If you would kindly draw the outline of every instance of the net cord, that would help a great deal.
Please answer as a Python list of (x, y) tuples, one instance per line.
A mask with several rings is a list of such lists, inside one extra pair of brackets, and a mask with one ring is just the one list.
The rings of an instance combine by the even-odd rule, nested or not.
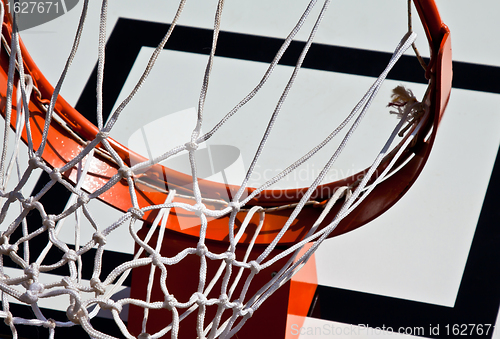
[[(363, 179), (351, 196), (346, 202), (338, 213), (333, 222), (322, 230), (298, 243), (259, 266), (259, 270), (268, 267), (277, 261), (285, 257), (294, 251), (300, 250), (307, 242), (310, 242), (320, 237), (319, 245), (335, 228), (338, 224), (346, 215), (353, 210), (348, 208), (356, 201), (355, 207), (368, 195), (383, 177), (380, 177), (374, 182), (360, 199), (356, 200), (379, 165), (399, 131), (405, 122), (407, 117), (413, 107), (409, 106), (405, 115), (400, 121)], [(252, 309), (249, 314), (251, 315), (261, 304), (271, 294), (283, 283), (287, 281), (291, 276), (291, 272), (286, 276), (277, 275), (254, 295), (247, 303), (248, 306), (253, 304), (257, 307)], [(301, 204), (299, 203), (287, 222), (273, 241), (260, 256), (255, 260), (259, 264), (263, 261), (277, 244), (276, 239), (279, 239), (281, 234), (284, 234), (289, 226), (295, 219), (301, 209)], [(397, 60), (411, 45), (416, 37), (415, 33), (408, 33), (396, 50), (395, 54), (395, 58), (391, 59), (388, 68), (392, 67)], [(243, 315), (243, 318), (231, 333), (236, 333), (246, 320), (245, 311), (240, 314), (232, 316), (228, 329), (232, 326), (232, 322), (236, 321), (237, 317)], [(326, 172), (322, 171), (309, 190), (304, 196), (304, 200), (308, 199), (314, 186), (319, 184)], [(386, 175), (399, 156), (395, 156), (382, 174), (382, 176)], [(253, 277), (250, 274), (245, 284), (245, 288), (249, 285)], [(298, 260), (298, 262), (305, 262), (313, 252), (310, 248), (307, 259)], [(221, 337), (224, 338), (226, 334), (232, 336), (226, 328)], [(347, 141), (352, 134), (351, 131), (346, 136), (344, 140)], [(329, 161), (334, 161), (335, 153)], [(267, 291), (262, 296), (262, 300), (260, 297), (263, 291)], [(397, 152), (403, 152), (404, 148), (402, 148)], [(330, 165), (328, 163), (324, 170)], [(318, 247), (313, 245), (315, 250)], [(295, 267), (299, 265), (294, 263)], [(248, 307), (246, 311), (251, 310)], [(353, 128), (358, 125), (354, 124)], [(243, 294), (240, 299), (244, 298)]]

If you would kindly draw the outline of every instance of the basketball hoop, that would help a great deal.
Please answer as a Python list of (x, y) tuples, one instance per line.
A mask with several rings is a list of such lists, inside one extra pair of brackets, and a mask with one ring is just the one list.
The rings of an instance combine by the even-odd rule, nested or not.
[[(327, 0), (316, 19), (290, 78), (277, 102), (254, 158), (240, 186), (198, 178), (199, 145), (208, 140), (262, 88), (316, 4), (311, 1), (255, 88), (205, 134), (201, 132), (204, 105), (217, 46), (224, 1), (218, 3), (213, 32), (213, 41), (204, 76), (195, 125), (189, 140), (178, 140), (178, 146), (164, 151), (162, 155), (148, 158), (126, 147), (109, 136), (115, 122), (146, 79), (158, 56), (173, 34), (185, 4), (182, 0), (165, 36), (151, 57), (148, 67), (132, 92), (105, 123), (102, 117), (102, 83), (105, 47), (107, 2), (103, 0), (99, 45), (97, 126), (91, 123), (58, 94), (78, 47), (88, 4), (86, 0), (72, 51), (59, 81), (54, 88), (38, 68), (19, 37), (14, 18), (9, 13), (3, 14), (0, 78), (0, 91), (5, 128), (0, 171), (1, 214), (2, 232), (0, 254), (12, 261), (22, 270), (18, 277), (8, 277), (0, 264), (0, 286), (3, 310), (0, 314), (16, 336), (16, 325), (45, 326), (54, 335), (56, 328), (80, 325), (92, 338), (111, 338), (92, 326), (91, 321), (100, 309), (110, 310), (123, 336), (130, 338), (190, 337), (229, 338), (239, 331), (250, 317), (257, 318), (262, 304), (275, 293), (277, 304), (286, 299), (289, 286), (279, 291), (307, 261), (324, 239), (354, 230), (382, 214), (400, 199), (417, 179), (428, 158), (451, 91), (451, 46), (449, 29), (442, 21), (433, 0), (414, 0), (430, 46), (430, 60), (423, 71), (429, 82), (424, 98), (419, 101), (410, 90), (398, 86), (390, 104), (400, 118), (384, 146), (366, 169), (336, 181), (324, 183), (326, 175), (363, 118), (389, 72), (406, 50), (414, 45), (415, 35), (410, 29), (397, 46), (387, 67), (341, 124), (306, 154), (297, 154), (297, 160), (258, 187), (250, 187), (248, 183), (275, 123), (329, 4)], [(270, 187), (308, 161), (344, 130), (348, 130), (324, 167), (309, 187), (276, 189)], [(107, 236), (119, 227), (128, 229), (136, 244), (136, 255), (133, 260), (118, 264), (110, 275), (101, 278), (100, 267)], [(95, 229), (93, 238), (81, 247), (71, 248), (56, 236), (65, 218), (82, 213)], [(47, 214), (39, 199), (58, 182), (72, 194), (71, 204), (59, 215)], [(124, 212), (122, 217), (111, 225), (98, 225), (86, 206), (96, 198)], [(48, 319), (40, 309), (39, 299), (68, 296), (67, 319)], [(35, 170), (45, 171), (52, 180), (42, 190), (27, 196), (22, 189)], [(191, 173), (185, 174), (164, 166), (160, 162), (187, 152)], [(92, 278), (88, 283), (81, 280), (81, 255), (96, 247)], [(9, 310), (9, 299), (30, 305), (36, 317), (32, 319), (19, 318)], [(29, 257), (29, 244), (41, 234), (48, 234), (47, 250), (34, 259)], [(68, 266), (69, 275), (51, 283), (40, 283), (39, 274)], [(132, 271), (131, 297), (113, 300), (114, 293)], [(27, 213), (39, 213), (43, 222), (36, 230), (28, 232), (24, 224)], [(52, 245), (64, 252), (59, 262), (46, 264), (43, 257)], [(28, 163), (21, 167), (19, 152), (20, 139), (28, 146)], [(119, 316), (125, 305), (130, 305), (128, 328)], [(7, 220), (7, 212), (20, 206), (20, 211), (13, 220)], [(146, 222), (140, 230), (135, 229), (138, 219)]]

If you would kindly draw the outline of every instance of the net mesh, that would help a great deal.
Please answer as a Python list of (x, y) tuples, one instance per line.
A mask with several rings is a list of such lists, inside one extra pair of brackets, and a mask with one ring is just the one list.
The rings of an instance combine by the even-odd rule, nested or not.
[[(374, 180), (370, 179), (390, 150), (394, 140), (407, 121), (422, 114), (424, 106), (409, 92), (399, 88), (394, 105), (400, 118), (382, 150), (377, 154), (363, 179), (355, 186), (340, 187), (322, 207), (322, 211), (302, 240), (284, 249), (279, 247), (280, 241), (306, 205), (311, 203), (311, 196), (346, 145), (367, 112), (382, 83), (396, 62), (415, 40), (415, 34), (410, 32), (403, 36), (386, 68), (340, 125), (319, 144), (288, 167), (247, 196), (244, 192), (282, 107), (293, 84), (330, 1), (324, 2), (289, 80), (277, 102), (254, 158), (238, 191), (229, 202), (221, 201), (218, 209), (208, 203), (199, 187), (197, 171), (197, 149), (261, 89), (317, 3), (312, 0), (286, 39), (257, 86), (214, 127), (207, 134), (201, 134), (205, 101), (217, 44), (224, 1), (219, 1), (214, 21), (213, 40), (200, 92), (197, 121), (190, 140), (180, 140), (178, 146), (153, 159), (129, 166), (108, 142), (109, 134), (123, 110), (143, 84), (172, 33), (186, 3), (182, 0), (168, 31), (152, 55), (145, 71), (133, 90), (104, 123), (102, 116), (102, 87), (104, 71), (107, 1), (102, 2), (99, 40), (97, 125), (99, 132), (69, 162), (58, 168), (51, 167), (43, 158), (48, 142), (51, 122), (61, 120), (54, 110), (59, 92), (77, 50), (87, 12), (88, 1), (85, 1), (73, 47), (50, 101), (45, 106), (45, 122), (41, 143), (35, 143), (31, 137), (29, 98), (37, 93), (31, 75), (25, 73), (15, 18), (10, 47), (6, 46), (10, 52), (2, 156), (0, 166), (0, 189), (2, 200), (0, 219), (2, 230), (0, 241), (0, 285), (2, 308), (0, 314), (16, 338), (18, 325), (42, 326), (49, 329), (49, 337), (53, 338), (58, 327), (82, 326), (91, 338), (112, 338), (107, 334), (94, 328), (91, 321), (101, 309), (110, 311), (123, 336), (134, 339), (120, 315), (129, 304), (142, 309), (142, 330), (138, 338), (158, 338), (168, 334), (174, 339), (182, 334), (182, 321), (190, 315), (196, 317), (196, 335), (200, 338), (228, 338), (234, 335), (263, 303), (304, 265), (317, 248), (346, 216), (390, 173), (399, 156), (416, 135), (411, 134), (386, 167)], [(263, 206), (245, 206), (248, 202), (312, 157), (344, 129), (347, 129), (340, 144), (308, 190), (296, 204), (278, 207), (292, 211), (275, 237), (261, 250), (255, 250), (255, 244), (271, 208)], [(181, 152), (188, 152), (191, 169), (193, 196), (188, 200), (177, 200), (179, 193), (170, 188), (164, 203), (144, 206), (138, 203), (135, 177), (137, 173)], [(200, 232), (193, 244), (172, 255), (161, 250), (168, 241), (166, 227), (172, 208), (193, 213), (199, 218)], [(91, 201), (100, 197), (118, 183), (127, 181), (131, 208), (112, 224), (101, 225), (88, 206)], [(136, 244), (136, 253), (133, 259), (119, 263), (105, 276), (102, 271), (107, 238), (119, 228), (126, 228)], [(169, 289), (171, 268), (195, 257), (197, 264), (190, 268), (197, 271), (198, 278), (187, 298), (181, 299)], [(118, 172), (105, 183), (91, 192), (82, 188), (89, 175), (94, 159), (101, 156), (105, 151)], [(132, 271), (143, 268), (147, 273), (142, 277), (147, 283), (141, 298), (118, 298), (119, 289)], [(214, 250), (206, 236), (209, 220), (229, 215), (224, 250)], [(70, 194), (70, 201), (61, 213), (51, 214), (41, 202), (56, 185), (64, 187)], [(67, 304), (66, 319), (55, 320), (45, 316), (41, 303), (63, 296)], [(161, 331), (148, 333), (148, 319), (150, 312), (168, 310), (171, 317), (164, 320)], [(50, 178), (46, 184), (30, 193), (25, 189), (31, 177), (42, 170)], [(35, 317), (23, 319), (10, 311), (11, 302), (29, 305)], [(60, 230), (71, 223), (75, 228), (75, 246), (70, 246), (59, 238)], [(84, 244), (80, 238), (81, 219), (86, 219), (94, 229), (92, 239)], [(265, 283), (251, 287), (265, 269), (279, 267)], [(319, 227), (338, 201), (343, 205), (327, 227)], [(151, 226), (141, 227), (144, 214), (154, 210), (157, 216)], [(82, 278), (84, 260), (91, 261), (92, 272), (90, 281)], [(61, 257), (55, 262), (47, 262), (46, 257), (53, 248), (58, 248)], [(38, 214), (40, 223), (28, 226), (28, 214)], [(72, 169), (76, 171), (76, 180), (69, 180), (64, 174)], [(26, 137), (27, 153), (23, 154), (21, 140), (23, 133)], [(299, 257), (298, 252), (310, 241), (313, 245)], [(242, 213), (246, 215), (242, 224), (236, 225), (237, 215)], [(161, 298), (154, 297), (154, 284), (161, 292)], [(18, 269), (8, 269), (7, 261), (13, 262)], [(11, 132), (10, 121), (16, 121), (15, 132)], [(252, 218), (259, 220), (256, 227), (250, 227)]]

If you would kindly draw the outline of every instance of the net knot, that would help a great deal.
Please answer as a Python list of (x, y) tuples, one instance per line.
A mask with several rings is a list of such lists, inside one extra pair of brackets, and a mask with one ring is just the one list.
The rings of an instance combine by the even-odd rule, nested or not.
[(196, 298), (196, 303), (201, 306), (202, 305), (206, 305), (207, 301), (207, 300), (206, 296), (202, 293), (201, 292), (197, 292), (193, 294), (193, 297)]
[(243, 305), (239, 300), (235, 300), (232, 307), (235, 314), (239, 314), (239, 312), (243, 309)]
[(96, 135), (96, 139), (102, 140), (108, 138), (109, 136), (109, 132), (107, 132), (100, 130), (102, 131), (99, 131)]
[(34, 198), (31, 196), (27, 198), (22, 200), (22, 205), (25, 210), (31, 210), (35, 208)]
[(31, 291), (26, 291), (26, 292), (22, 294), (19, 298), (20, 301), (27, 304), (33, 304), (37, 302), (38, 300), (38, 296), (33, 294)]
[(39, 265), (36, 263), (32, 263), (32, 264), (24, 269), (24, 273), (26, 274), (29, 279), (34, 279), (38, 278), (39, 274)]
[(155, 252), (156, 253), (154, 253), (150, 256), (152, 260), (152, 264), (156, 266), (160, 266), (162, 264), (161, 260), (162, 258), (160, 254), (159, 256), (159, 254)]
[(64, 254), (63, 259), (67, 261), (73, 261), (73, 262), (77, 261), (78, 257), (77, 253), (74, 250), (70, 249)]
[(9, 201), (13, 201), (17, 199), (18, 200), (22, 202), (23, 197), (21, 193), (17, 191), (12, 191), (7, 194), (7, 198)]
[(59, 182), (61, 181), (62, 175), (59, 169), (60, 168), (53, 168), (52, 172), (49, 175), (51, 179)]
[(121, 307), (120, 305), (115, 303), (114, 301), (110, 299), (107, 299), (99, 303), (99, 306), (104, 310), (116, 309), (119, 312), (121, 312)]
[(13, 323), (13, 316), (11, 312), (9, 311), (6, 312), (6, 318), (5, 316), (4, 322), (7, 326), (11, 326)]
[(38, 156), (37, 155), (31, 157), (28, 162), (30, 168), (33, 169), (42, 167), (44, 164), (43, 160)]
[(103, 246), (107, 243), (105, 235), (102, 234), (102, 232), (98, 231), (94, 233), (92, 237), (93, 241), (100, 246)]
[(251, 308), (245, 309), (243, 309), (239, 310), (239, 316), (247, 318), (253, 317), (252, 316), (254, 312), (253, 308), (249, 307)]
[(79, 206), (86, 205), (90, 200), (89, 195), (84, 192), (80, 192), (77, 199), (77, 202)]
[(38, 295), (43, 292), (44, 288), (44, 285), (38, 282), (33, 282), (35, 283), (32, 283), (27, 291), (19, 297), (19, 300), (27, 304), (32, 304), (37, 303), (38, 299)]
[(197, 248), (196, 254), (201, 257), (206, 255), (206, 254), (208, 251), (208, 249), (206, 245), (201, 243), (198, 243)]
[(131, 214), (136, 219), (141, 219), (143, 217), (144, 213), (143, 211), (137, 208), (133, 207), (130, 207), (127, 212)]
[(65, 287), (70, 289), (73, 288), (73, 280), (69, 277), (63, 277), (61, 281), (61, 282)]
[(13, 244), (9, 246), (8, 250), (9, 256), (12, 253), (17, 253), (18, 249), (19, 251), (18, 245), (14, 244)]
[(43, 323), (43, 327), (48, 328), (50, 328), (55, 329), (56, 327), (56, 323), (54, 319), (50, 318), (48, 320)]
[(56, 224), (55, 221), (56, 216), (54, 215), (47, 215), (43, 220), (42, 224), (48, 229), (54, 229)]
[(191, 141), (185, 144), (187, 150), (191, 152), (191, 151), (195, 151), (197, 150), (199, 146), (196, 142)]
[(219, 296), (219, 301), (220, 305), (227, 306), (227, 305), (229, 302), (229, 298), (227, 294), (224, 293)]
[(35, 294), (39, 294), (43, 292), (45, 288), (43, 284), (39, 282), (35, 282), (31, 284), (29, 288), (30, 291)]
[(227, 264), (232, 264), (235, 259), (235, 253), (234, 253), (230, 251), (226, 251), (225, 253), (226, 257), (225, 260)]
[(148, 333), (144, 332), (142, 333), (136, 338), (141, 339), (150, 339), (151, 337), (152, 336)]
[(78, 308), (77, 309), (75, 304), (73, 304), (69, 306), (66, 311), (67, 318), (71, 321), (76, 324), (80, 324), (80, 318), (84, 317), (84, 313), (82, 309), (80, 307)]
[(169, 294), (170, 295), (166, 295), (164, 300), (163, 307), (164, 308), (170, 311), (174, 308), (177, 303), (177, 301), (173, 295)]
[(121, 177), (126, 179), (130, 178), (134, 176), (134, 172), (128, 167), (124, 166), (120, 168), (118, 172), (121, 176)]
[(11, 245), (5, 244), (1, 246), (0, 247), (0, 253), (9, 255), (12, 253), (16, 253), (18, 250), (18, 246), (15, 244)]
[(230, 207), (233, 211), (238, 212), (240, 211), (240, 203), (236, 202), (230, 202), (228, 203), (228, 207)]
[[(3, 236), (0, 239), (1, 242), (0, 247), (0, 254), (6, 254), (8, 255), (11, 250), (10, 251), (9, 239), (5, 235), (1, 235)], [(14, 251), (15, 252), (18, 250)]]
[(107, 300), (113, 302), (113, 304), (111, 305), (113, 305), (112, 309), (116, 310), (119, 313), (123, 312), (122, 311), (122, 305), (118, 303), (114, 302), (110, 299)]
[(250, 268), (253, 274), (255, 274), (255, 275), (259, 273), (261, 269), (261, 265), (254, 260), (249, 262)]
[(206, 210), (206, 206), (202, 203), (198, 203), (194, 205), (193, 206), (195, 214), (199, 217), (203, 214), (204, 214)]
[(90, 281), (90, 286), (97, 292), (102, 295), (103, 294), (106, 292), (105, 286), (102, 283), (99, 278), (93, 277)]

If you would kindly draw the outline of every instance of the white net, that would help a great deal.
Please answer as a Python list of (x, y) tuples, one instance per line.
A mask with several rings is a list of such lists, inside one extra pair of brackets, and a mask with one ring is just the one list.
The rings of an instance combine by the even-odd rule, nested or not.
[[(319, 204), (311, 198), (361, 122), (386, 77), (397, 61), (415, 40), (415, 33), (408, 32), (397, 46), (388, 65), (341, 124), (320, 143), (261, 186), (246, 196), (246, 188), (280, 112), (330, 2), (326, 1), (321, 5), (312, 0), (284, 42), (258, 84), (206, 134), (200, 133), (204, 119), (204, 105), (217, 46), (224, 1), (219, 1), (214, 21), (213, 40), (200, 92), (196, 125), (189, 140), (179, 140), (179, 145), (152, 159), (129, 166), (108, 141), (109, 134), (123, 110), (141, 87), (175, 28), (186, 1), (181, 1), (167, 33), (154, 52), (146, 69), (134, 89), (112, 114), (107, 122), (103, 121), (102, 89), (105, 53), (107, 1), (103, 1), (100, 20), (97, 92), (98, 103), (96, 112), (98, 132), (95, 139), (87, 141), (71, 160), (60, 167), (54, 167), (43, 159), (48, 147), (51, 123), (63, 124), (55, 109), (58, 96), (68, 70), (77, 51), (87, 12), (88, 0), (84, 4), (74, 44), (63, 72), (45, 109), (43, 132), (40, 141), (33, 141), (29, 101), (38, 91), (33, 85), (32, 76), (25, 71), (16, 24), (11, 37), (3, 37), (4, 47), (10, 53), (5, 115), (4, 137), (0, 169), (1, 214), (0, 283), (2, 310), (0, 314), (16, 338), (19, 325), (46, 327), (51, 339), (60, 327), (80, 326), (93, 338), (112, 338), (108, 334), (94, 328), (92, 321), (101, 309), (110, 310), (124, 338), (183, 337), (183, 321), (194, 318), (192, 332), (199, 338), (229, 338), (239, 331), (256, 310), (281, 286), (291, 279), (345, 216), (357, 207), (393, 170), (399, 157), (413, 141), (425, 108), (410, 92), (402, 88), (396, 89), (394, 105), (400, 118), (383, 148), (373, 158), (372, 164), (363, 177), (356, 185), (338, 188), (325, 204), (321, 204), (321, 211), (304, 236), (294, 244), (284, 247), (279, 244), (306, 205)], [(276, 104), (256, 152), (237, 193), (228, 201), (214, 201), (205, 197), (199, 187), (197, 160), (197, 150), (200, 144), (208, 140), (243, 106), (252, 99), (267, 81), (291, 42), (308, 19), (315, 21), (294, 69)], [(144, 205), (139, 204), (136, 174), (181, 152), (188, 152), (192, 178), (192, 196), (178, 200), (179, 192), (169, 188), (164, 203)], [(327, 145), (335, 137), (342, 140), (309, 188), (295, 204), (277, 207), (245, 206), (266, 189), (285, 177)], [(103, 225), (88, 207), (90, 202), (104, 195), (123, 180), (128, 186), (130, 207), (115, 223)], [(170, 247), (166, 227), (172, 208), (196, 215), (200, 225), (198, 237), (176, 254), (163, 250)], [(136, 254), (132, 260), (113, 264), (115, 269), (103, 276), (102, 269), (107, 238), (119, 229), (127, 228), (136, 245)], [(91, 191), (82, 189), (92, 170), (92, 162), (105, 154), (117, 172), (106, 183)], [(257, 249), (256, 241), (266, 222), (266, 215), (279, 209), (291, 211), (272, 240)], [(71, 195), (70, 202), (62, 213), (50, 214), (40, 201), (49, 194), (55, 185), (64, 186)], [(120, 288), (131, 272), (144, 279), (144, 289), (129, 298), (119, 298)], [(130, 305), (140, 310), (142, 332), (131, 334), (121, 316), (122, 310)], [(206, 236), (211, 221), (225, 216), (227, 220), (226, 238), (216, 246)], [(190, 291), (178, 291), (170, 287), (171, 280), (190, 287), (184, 276), (171, 276), (175, 265), (193, 270), (197, 278)], [(63, 297), (67, 304), (66, 319), (51, 319), (40, 304)], [(35, 172), (44, 171), (50, 178), (46, 185), (30, 193), (24, 189)], [(156, 310), (162, 310), (169, 316), (162, 319), (161, 329), (153, 333), (148, 332), (148, 318)], [(389, 160), (385, 156), (394, 149), (394, 140), (409, 120), (416, 122)], [(75, 246), (69, 246), (57, 236), (69, 223), (75, 228)], [(12, 302), (29, 306), (34, 314), (32, 318), (19, 317), (11, 311)], [(83, 243), (80, 237), (81, 219), (86, 219), (93, 228), (92, 240)], [(144, 214), (152, 211), (157, 214), (152, 225), (141, 227)], [(338, 202), (342, 207), (326, 226), (321, 224)], [(47, 255), (53, 248), (59, 249), (60, 257), (56, 262), (47, 262)], [(92, 270), (90, 281), (81, 278), (85, 260)], [(39, 214), (40, 224), (27, 225), (27, 214)], [(314, 6), (322, 6), (317, 18), (308, 18)], [(20, 151), (23, 134), (28, 147), (27, 155)], [(298, 252), (310, 241), (313, 245), (299, 258)], [(382, 161), (387, 161), (382, 172), (373, 177)], [(73, 169), (77, 177), (71, 180), (65, 174)], [(254, 282), (271, 268), (273, 274)], [(16, 121), (15, 132), (11, 132), (11, 121)], [(18, 269), (11, 269), (7, 262), (11, 262)]]

